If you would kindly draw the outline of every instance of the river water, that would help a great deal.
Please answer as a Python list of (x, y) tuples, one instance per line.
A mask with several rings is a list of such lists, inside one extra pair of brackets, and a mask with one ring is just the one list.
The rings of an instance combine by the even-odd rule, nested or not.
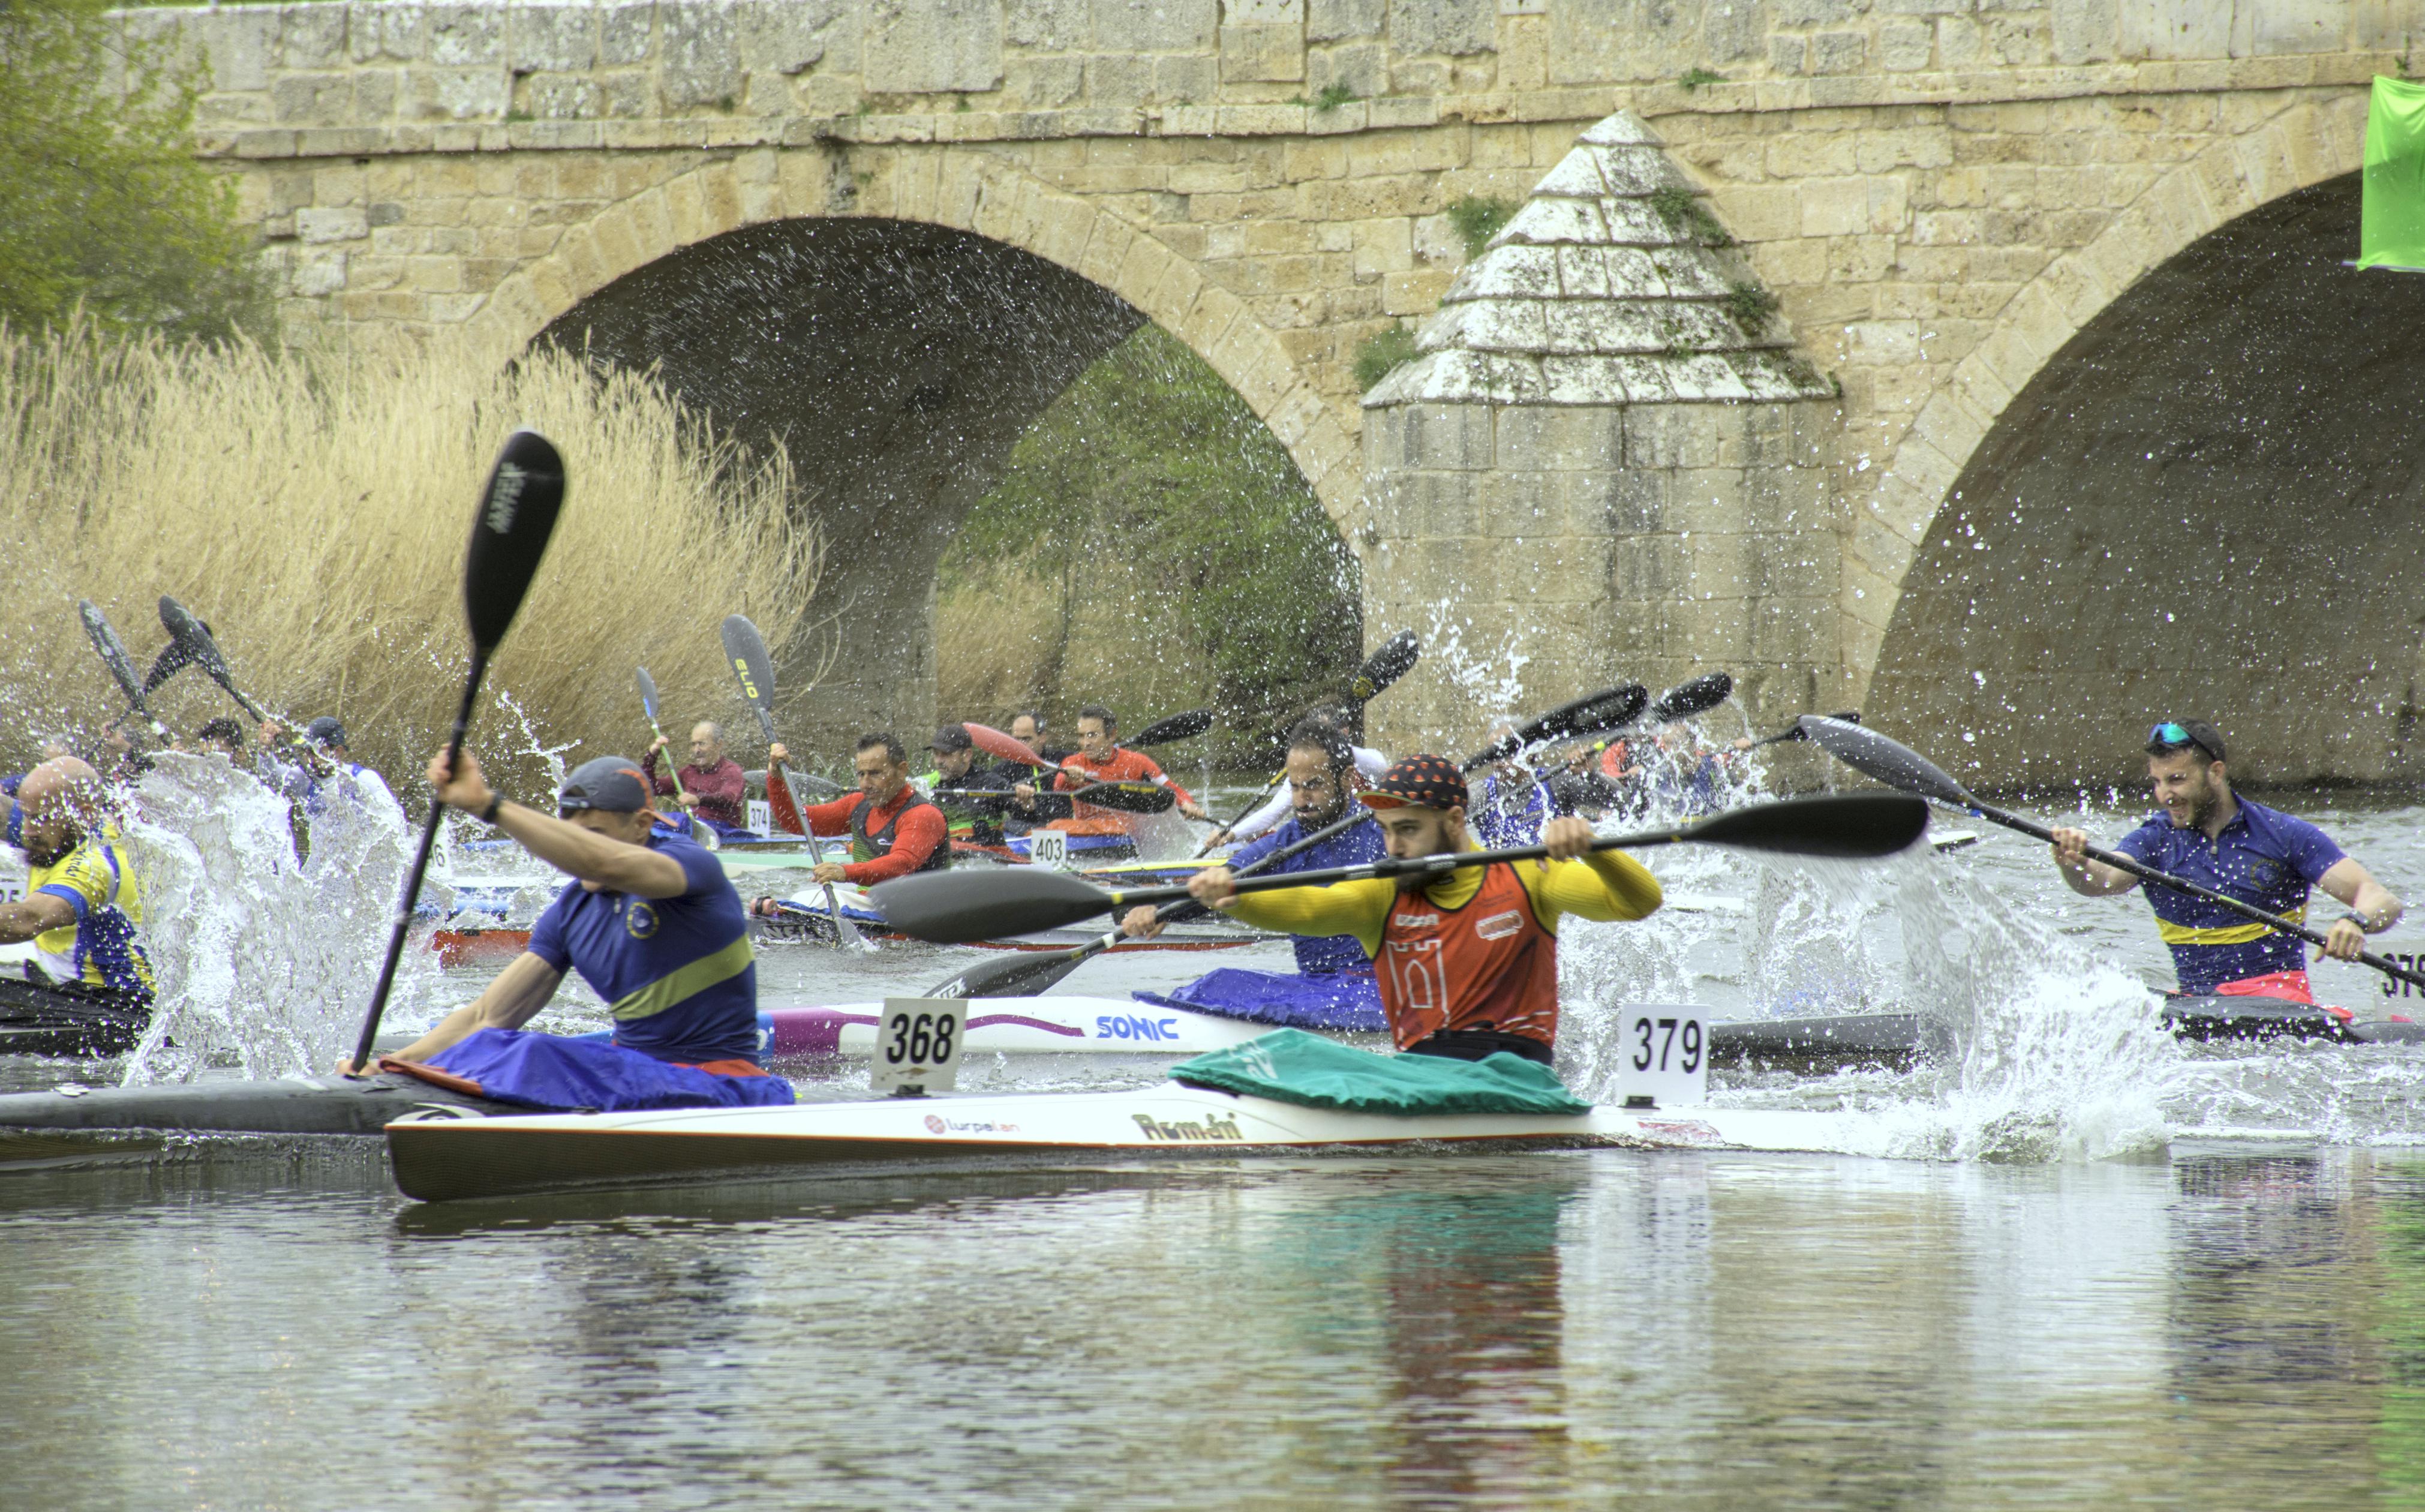
[[(1561, 1152), (1519, 1156), (1247, 1160), (416, 1206), (394, 1194), (378, 1150), (329, 1142), (202, 1141), (146, 1165), (7, 1170), (0, 1188), (0, 1504), (58, 1507), (705, 1505), (1672, 1506), (2425, 1506), (2425, 1054), (2410, 1048), (2179, 1047), (2150, 1027), (2165, 961), (2141, 901), (2071, 898), (2028, 842), (1992, 831), (1971, 847), (1855, 872), (1670, 851), (1651, 857), (1677, 907), (1642, 925), (1575, 926), (1566, 940), (1565, 1075), (1586, 1093), (1604, 1083), (1620, 997), (1699, 1003), (1722, 1016), (1898, 1008), (1935, 1013), (1958, 1037), (1949, 1061), (1903, 1074), (1721, 1078), (1713, 1099), (1823, 1110), (1843, 1154)], [(949, 974), (961, 954), (915, 946), (862, 961), (808, 945), (762, 955), (768, 1002), (838, 1001), (911, 990)], [(2417, 807), (2312, 796), (2295, 799), (2404, 895), (2425, 894)], [(1063, 988), (1101, 996), (1184, 979), (1212, 960), (1173, 952), (1096, 961)], [(1089, 1086), (1156, 1073), (1065, 1062), (972, 1064), (975, 1085)], [(2371, 1018), (2403, 1010), (2359, 972), (2329, 967), (2318, 989)], [(9, 1086), (99, 1078), (91, 1067), (0, 1067)], [(414, 1011), (476, 991), (479, 973), (453, 973)], [(1262, 945), (1212, 959), (1277, 965), (1285, 953)], [(2425, 949), (2425, 928), (2402, 925), (2385, 949)], [(2087, 815), (2108, 838), (2130, 819), (2118, 809)]]

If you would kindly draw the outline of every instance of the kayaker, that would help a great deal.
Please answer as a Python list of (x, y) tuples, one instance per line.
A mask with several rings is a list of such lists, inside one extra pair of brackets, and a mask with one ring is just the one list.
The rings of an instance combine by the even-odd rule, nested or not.
[[(1309, 1027), (1369, 1029), (1381, 1026), (1381, 1008), (1371, 958), (1353, 938), (1333, 934), (1297, 934), (1292, 940), (1298, 971), (1295, 975), (1222, 967), (1166, 993), (1140, 994), (1146, 1001)], [(1287, 752), (1286, 771), (1293, 810), (1291, 819), (1226, 858), (1231, 871), (1241, 871), (1341, 820), (1350, 809), (1359, 775), (1357, 753), (1333, 726), (1315, 722), (1297, 727)], [(1357, 824), (1266, 869), (1275, 874), (1361, 864), (1382, 857), (1385, 846), (1377, 822)], [(1152, 908), (1140, 906), (1122, 918), (1121, 932), (1131, 938), (1154, 939), (1164, 927)]]
[[(1239, 894), (1229, 867), (1209, 868), (1189, 881), (1190, 894), (1256, 926), (1293, 933), (1352, 936), (1377, 969), (1379, 997), (1396, 1045), (1403, 1052), (1477, 1060), (1502, 1050), (1546, 1064), (1551, 1062), (1558, 1021), (1556, 934), (1562, 916), (1599, 921), (1641, 919), (1662, 902), (1659, 882), (1641, 863), (1619, 852), (1591, 852), (1592, 828), (1579, 817), (1550, 818), (1540, 835), (1550, 860), (1455, 869), (1424, 886), (1421, 877), (1384, 878)], [(1397, 762), (1360, 800), (1374, 810), (1391, 858), (1408, 859), (1479, 849), (1467, 828), (1468, 785), (1454, 764), (1436, 755), (1418, 755)]]
[[(755, 966), (742, 903), (714, 855), (685, 836), (657, 828), (641, 767), (622, 757), (599, 757), (573, 769), (560, 788), (554, 815), (506, 800), (490, 787), (468, 750), (449, 769), (442, 750), (427, 768), (437, 800), (496, 827), (538, 858), (574, 877), (534, 923), (529, 943), (473, 1003), (458, 1008), (391, 1060), (410, 1073), (475, 1084), (485, 1095), (555, 1106), (641, 1105), (613, 1093), (672, 1085), (694, 1091), (698, 1101), (750, 1104), (792, 1102), (789, 1086), (759, 1067)], [(579, 972), (615, 1021), (611, 1046), (518, 1031), (550, 1004), (568, 969)], [(608, 1102), (590, 1101), (586, 1091), (593, 1081), (606, 1086)], [(341, 1074), (364, 1075), (366, 1068), (340, 1062)], [(704, 1074), (668, 1079), (666, 1066)]]
[[(2303, 922), (2311, 888), (2319, 887), (2352, 910), (2331, 925), (2321, 954), (2342, 960), (2355, 960), (2369, 935), (2394, 926), (2405, 907), (2316, 825), (2237, 796), (2228, 782), (2224, 740), (2212, 723), (2191, 719), (2164, 721), (2151, 728), (2145, 748), (2155, 798), (2161, 808), (2112, 847), (2154, 868), (2218, 891), (2295, 922)], [(2302, 941), (2165, 886), (2146, 889), (2162, 941), (2172, 949), (2180, 991), (2313, 1001)], [(2140, 885), (2138, 878), (2085, 856), (2090, 836), (2078, 827), (2054, 829), (2051, 854), (2067, 887), (2085, 897), (2119, 894)]]
[(239, 763), (244, 760), (244, 738), (242, 727), (234, 718), (218, 716), (207, 721), (196, 732), (192, 751), (198, 754), (218, 754), (226, 756), (231, 762)]
[[(1389, 763), (1380, 750), (1349, 744), (1343, 720), (1331, 711), (1317, 710), (1291, 728), (1290, 751), (1300, 738), (1310, 737), (1319, 748), (1336, 743), (1352, 752), (1354, 773), (1365, 780), (1376, 780), (1387, 769)], [(1283, 780), (1265, 803), (1240, 820), (1232, 828), (1218, 829), (1203, 843), (1206, 852), (1235, 842), (1250, 841), (1266, 834), (1286, 821), (1298, 808), (1290, 780)], [(1346, 797), (1343, 786), (1340, 794), (1342, 806)]]
[[(722, 832), (740, 833), (746, 830), (745, 801), (747, 782), (742, 768), (728, 756), (723, 728), (715, 721), (700, 721), (693, 727), (689, 738), (690, 761), (680, 768), (681, 805)], [(677, 796), (675, 778), (657, 772), (658, 756), (669, 744), (668, 738), (660, 734), (650, 743), (641, 765), (655, 796)]]
[[(1482, 848), (1506, 848), (1536, 844), (1552, 812), (1546, 789), (1518, 754), (1487, 766), (1473, 806), (1471, 828)], [(1503, 719), (1490, 726), (1489, 739), (1494, 745), (1515, 734), (1516, 725)]]
[(351, 760), (345, 726), (335, 716), (320, 716), (308, 722), (299, 742), (290, 741), (279, 721), (265, 721), (260, 730), (261, 751), (255, 772), (265, 785), (301, 806), (307, 818), (319, 818), (327, 807), (330, 779), (340, 771), (347, 775), (358, 797), (384, 799), (386, 804), (401, 809), (390, 789), (377, 771)]
[(79, 993), (100, 997), (131, 1012), (148, 1011), (153, 993), (153, 973), (138, 940), (141, 909), (137, 886), (118, 846), (108, 838), (106, 788), (95, 767), (67, 755), (48, 760), (26, 773), (19, 782), (7, 817), (7, 841), (23, 849), (28, 864), (24, 898), (0, 906), (0, 943), (34, 942), (37, 957), (24, 972), (28, 979), (47, 984), (65, 984)]
[[(1169, 779), (1150, 756), (1118, 747), (1116, 716), (1105, 706), (1088, 705), (1080, 711), (1077, 725), (1079, 749), (1062, 760), (1064, 770), (1054, 776), (1054, 789), (1066, 793), (1097, 782), (1150, 781), (1168, 788), (1175, 796), (1177, 811), (1186, 818), (1209, 822), (1210, 816), (1184, 788)], [(1137, 815), (1073, 800), (1071, 816), (1052, 821), (1051, 827), (1073, 834), (1131, 834)]]
[[(1005, 832), (1014, 836), (1028, 833), (1036, 825), (1069, 815), (1069, 799), (1037, 791), (1047, 769), (1006, 759), (992, 769), (991, 778), (997, 785), (1010, 788), (1016, 793), (1004, 820)], [(1059, 763), (1073, 753), (1049, 744), (1049, 736), (1043, 716), (1032, 711), (1020, 711), (1011, 720), (1007, 732), (1049, 762)]]
[(1004, 820), (1013, 800), (992, 767), (983, 764), (965, 725), (946, 723), (938, 730), (930, 748), (936, 764), (925, 784), (931, 798), (945, 816), (950, 840), (988, 846), (1002, 846), (1004, 841)]
[[(778, 826), (819, 836), (851, 836), (851, 860), (847, 862), (822, 861), (813, 868), (812, 878), (821, 885), (842, 882), (868, 886), (915, 872), (946, 869), (952, 861), (945, 814), (909, 782), (907, 749), (892, 732), (875, 732), (859, 737), (853, 761), (859, 790), (801, 811), (781, 774), (789, 752), (779, 742), (770, 748), (768, 788), (770, 810)], [(752, 911), (770, 917), (778, 911), (775, 899), (761, 897), (752, 904)]]

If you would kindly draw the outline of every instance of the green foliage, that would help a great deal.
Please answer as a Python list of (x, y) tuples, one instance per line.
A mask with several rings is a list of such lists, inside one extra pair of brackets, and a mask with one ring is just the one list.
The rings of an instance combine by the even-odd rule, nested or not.
[(1684, 72), (1677, 81), (1686, 92), (1693, 92), (1702, 86), (1726, 81), (1726, 76), (1699, 66), (1694, 66)]
[(1720, 249), (1733, 245), (1733, 240), (1700, 198), (1681, 186), (1668, 185), (1653, 191), (1648, 200), (1650, 206), (1671, 229), (1686, 232), (1707, 248)]
[(1334, 83), (1324, 88), (1312, 101), (1312, 109), (1318, 113), (1328, 113), (1360, 98), (1347, 86), (1341, 83)]
[(236, 224), (233, 181), (206, 169), (192, 154), (189, 137), (197, 92), (194, 73), (172, 64), (163, 43), (128, 38), (102, 0), (0, 0), (0, 320), (25, 329), (63, 324), (81, 304), (87, 317), (107, 331), (155, 330), (173, 335), (226, 336), (265, 314), (265, 292), (248, 233)]
[(1778, 296), (1754, 281), (1739, 281), (1731, 283), (1722, 304), (1728, 315), (1746, 335), (1757, 337), (1764, 331), (1779, 307)]
[(1467, 196), (1448, 205), (1445, 213), (1463, 242), (1469, 258), (1480, 256), (1490, 238), (1502, 229), (1518, 208), (1516, 201), (1505, 198)]
[(1360, 391), (1369, 391), (1383, 380), (1390, 372), (1418, 356), (1414, 333), (1402, 323), (1387, 329), (1362, 343), (1354, 361), (1354, 375)]
[(939, 670), (946, 715), (1040, 702), (1067, 729), (1077, 705), (1101, 698), (1136, 723), (1198, 702), (1218, 708), (1230, 759), (1268, 759), (1258, 738), (1316, 700), (1335, 698), (1361, 654), (1358, 567), (1285, 449), (1239, 396), (1180, 342), (1149, 323), (1072, 383), (1019, 442), (1004, 478), (974, 507), (939, 568)]

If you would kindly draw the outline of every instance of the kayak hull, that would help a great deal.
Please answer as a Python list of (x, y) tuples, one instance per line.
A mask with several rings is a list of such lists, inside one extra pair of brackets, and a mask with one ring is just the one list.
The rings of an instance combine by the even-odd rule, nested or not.
[(386, 1130), (397, 1185), (425, 1202), (498, 1198), (580, 1187), (622, 1187), (719, 1178), (846, 1175), (862, 1171), (1163, 1159), (1444, 1150), (1485, 1151), (1610, 1146), (1647, 1149), (1824, 1150), (1827, 1123), (1822, 1116), (1792, 1111), (1694, 1109), (1624, 1111), (1601, 1108), (1575, 1117), (1471, 1115), (1402, 1118), (1319, 1109), (1172, 1085), (1132, 1091), (876, 1100), (781, 1108), (493, 1118), (434, 1110), (392, 1123)]

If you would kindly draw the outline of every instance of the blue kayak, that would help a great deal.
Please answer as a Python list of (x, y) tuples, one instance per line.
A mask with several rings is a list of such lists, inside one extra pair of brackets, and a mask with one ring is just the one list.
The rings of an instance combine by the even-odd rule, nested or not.
[(1133, 991), (1134, 999), (1148, 1004), (1270, 1024), (1316, 1030), (1382, 1032), (1388, 1027), (1378, 996), (1375, 977), (1368, 972), (1315, 976), (1220, 967), (1168, 992)]

